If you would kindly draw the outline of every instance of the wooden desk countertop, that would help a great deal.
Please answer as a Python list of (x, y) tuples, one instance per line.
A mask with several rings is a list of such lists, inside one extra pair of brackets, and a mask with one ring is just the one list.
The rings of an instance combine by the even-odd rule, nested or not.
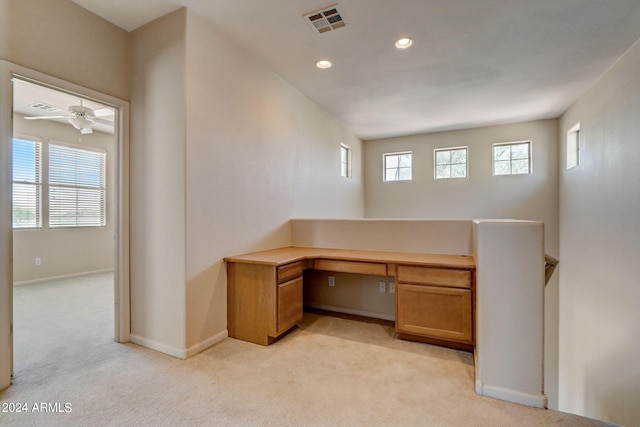
[(298, 261), (310, 259), (322, 259), (352, 261), (400, 264), (475, 270), (476, 266), (473, 256), (439, 254), (381, 251), (357, 250), (345, 249), (298, 247), (292, 246), (228, 257), (224, 257), (224, 261), (229, 262), (278, 266)]

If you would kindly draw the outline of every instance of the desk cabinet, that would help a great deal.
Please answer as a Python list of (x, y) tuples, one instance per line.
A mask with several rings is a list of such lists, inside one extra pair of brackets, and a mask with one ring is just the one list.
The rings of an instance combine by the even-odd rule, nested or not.
[(396, 278), (396, 329), (398, 338), (422, 341), (467, 350), (473, 350), (474, 340), (474, 317), (475, 265), (472, 257), (452, 255), (424, 254), (393, 252), (288, 247), (225, 258), (227, 265), (227, 293), (228, 331), (230, 337), (264, 345), (268, 345), (294, 328), (303, 318), (303, 271), (308, 268), (326, 271), (392, 277)]
[(273, 336), (275, 337), (281, 335), (303, 319), (303, 281), (302, 276), (304, 268), (302, 262), (297, 262), (278, 267), (277, 305), (276, 309), (277, 317), (277, 326)]
[(396, 318), (396, 329), (400, 338), (413, 339), (441, 344), (443, 342), (453, 342), (453, 347), (468, 349), (473, 343), (473, 298), (474, 278), (472, 272), (467, 270), (444, 269), (415, 266), (398, 266), (397, 275)]
[(227, 267), (227, 291), (228, 331), (230, 337), (264, 345), (268, 345), (290, 330), (303, 318), (302, 295), (302, 273), (305, 267), (301, 262), (293, 263), (277, 267), (268, 265), (246, 263), (228, 262)]

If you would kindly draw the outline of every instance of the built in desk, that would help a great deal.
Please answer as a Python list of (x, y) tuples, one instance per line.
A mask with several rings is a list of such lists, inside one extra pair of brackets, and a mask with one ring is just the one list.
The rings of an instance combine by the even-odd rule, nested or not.
[(264, 345), (268, 345), (292, 330), (303, 317), (303, 271), (307, 269), (394, 277), (396, 281), (396, 329), (398, 338), (426, 342), (470, 351), (474, 348), (475, 288), (475, 259), (470, 256), (302, 247), (285, 247), (225, 258), (227, 269), (228, 332), (230, 337)]

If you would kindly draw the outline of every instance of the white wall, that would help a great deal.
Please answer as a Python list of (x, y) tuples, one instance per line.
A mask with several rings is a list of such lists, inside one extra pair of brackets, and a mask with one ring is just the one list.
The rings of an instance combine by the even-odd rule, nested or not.
[[(624, 425), (640, 425), (640, 370), (637, 363), (640, 350), (640, 283), (635, 269), (640, 259), (640, 81), (640, 42), (636, 45), (592, 88), (561, 117), (559, 129), (561, 143), (560, 166), (560, 409)], [(580, 166), (570, 170), (565, 169), (566, 132), (578, 121), (580, 122)]]
[[(362, 217), (364, 212), (363, 185), (361, 174), (362, 149), (360, 140), (239, 46), (228, 40), (199, 16), (189, 10), (187, 29), (186, 109), (187, 113), (186, 174), (186, 212), (187, 344), (190, 354), (220, 337), (226, 330), (226, 274), (222, 257), (240, 253), (289, 245), (291, 236), (288, 221), (292, 216), (338, 217)], [(339, 177), (341, 141), (353, 148), (353, 179)]]
[[(558, 151), (557, 119), (528, 122), (464, 130), (415, 135), (379, 140), (365, 141), (365, 213), (367, 217), (436, 218), (503, 218), (542, 221), (545, 225), (545, 252), (557, 258), (559, 253), (558, 188)], [(557, 408), (558, 325), (558, 275), (556, 272), (545, 288), (545, 391), (548, 397), (550, 408)], [(533, 175), (492, 177), (492, 143), (531, 140), (533, 155)], [(434, 180), (433, 149), (458, 146), (468, 146), (468, 179)], [(384, 152), (413, 151), (413, 181), (383, 182), (382, 161)]]
[(132, 63), (131, 76), (132, 88), (131, 92), (130, 203), (131, 309), (131, 340), (178, 357), (184, 357), (186, 331), (185, 270), (186, 130), (185, 113), (186, 10), (182, 9), (151, 22), (133, 32), (131, 36), (131, 51)]
[[(71, 126), (46, 120), (30, 121), (24, 120), (22, 115), (14, 113), (14, 134), (39, 138), (43, 145), (43, 154), (47, 152), (47, 143), (58, 142), (80, 148), (96, 148), (106, 151), (106, 227), (70, 228), (48, 228), (48, 217), (44, 216), (41, 229), (25, 230), (15, 230), (13, 234), (14, 262), (14, 282), (21, 282), (88, 272), (113, 269), (114, 257), (114, 212), (113, 207), (114, 187), (114, 153), (115, 143), (113, 135), (97, 132), (79, 137), (81, 133)], [(47, 212), (48, 203), (45, 191), (43, 201), (43, 212)], [(46, 157), (43, 157), (43, 178), (47, 170)], [(41, 259), (41, 265), (36, 267), (34, 261), (36, 257)]]

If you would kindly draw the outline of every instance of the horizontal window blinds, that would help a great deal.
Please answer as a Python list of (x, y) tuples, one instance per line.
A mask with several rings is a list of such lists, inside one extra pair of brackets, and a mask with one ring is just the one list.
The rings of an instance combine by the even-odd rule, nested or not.
[(105, 163), (106, 157), (105, 152), (91, 151), (53, 144), (49, 144), (49, 226), (53, 228), (58, 227), (71, 227), (102, 226), (106, 225), (105, 204)]
[(41, 141), (18, 138), (13, 138), (13, 175), (12, 179), (13, 195), (13, 228), (41, 228), (41, 194), (42, 190), (41, 173)]

